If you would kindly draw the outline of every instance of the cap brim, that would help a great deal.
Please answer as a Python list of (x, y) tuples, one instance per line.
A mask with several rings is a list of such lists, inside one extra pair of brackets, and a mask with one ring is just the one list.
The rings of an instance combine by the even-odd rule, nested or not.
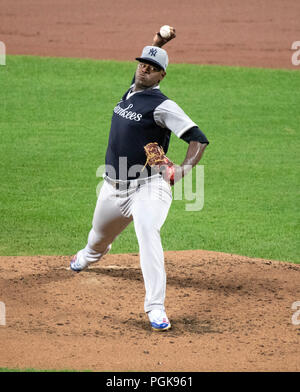
[(157, 66), (161, 69), (164, 70), (164, 69), (161, 65), (161, 64), (151, 58), (138, 57), (137, 59), (136, 57), (136, 60), (142, 62), (149, 63), (153, 65)]

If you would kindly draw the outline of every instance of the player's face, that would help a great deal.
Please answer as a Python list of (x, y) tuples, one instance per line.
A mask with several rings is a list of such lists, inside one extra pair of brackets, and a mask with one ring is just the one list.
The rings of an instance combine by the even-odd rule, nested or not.
[(148, 88), (153, 86), (157, 84), (165, 77), (166, 73), (166, 72), (158, 67), (155, 66), (147, 63), (139, 62), (136, 73), (135, 77), (135, 81), (136, 87), (141, 88)]

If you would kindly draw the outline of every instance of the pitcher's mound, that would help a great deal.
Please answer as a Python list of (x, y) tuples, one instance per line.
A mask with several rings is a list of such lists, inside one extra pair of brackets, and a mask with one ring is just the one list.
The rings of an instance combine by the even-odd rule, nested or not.
[(167, 289), (166, 310), (172, 324), (172, 330), (162, 333), (152, 332), (143, 309), (144, 285), (137, 254), (106, 255), (103, 261), (80, 273), (69, 270), (69, 256), (0, 257), (1, 266), (0, 279), (0, 301), (6, 305), (6, 325), (0, 325), (0, 367), (48, 369), (87, 369), (104, 371), (300, 371), (300, 319), (297, 315), (297, 303), (300, 299), (300, 265), (205, 251), (175, 251), (165, 253), (167, 276)]

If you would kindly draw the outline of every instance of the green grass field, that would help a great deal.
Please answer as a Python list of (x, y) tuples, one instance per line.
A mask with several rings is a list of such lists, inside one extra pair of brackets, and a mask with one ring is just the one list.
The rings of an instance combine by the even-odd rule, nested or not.
[[(205, 202), (202, 211), (189, 212), (185, 211), (187, 200), (173, 202), (168, 218), (162, 230), (164, 250), (202, 249), (296, 262), (300, 262), (298, 241), (299, 235), (299, 173), (300, 75), (299, 71), (176, 64), (170, 64), (166, 78), (162, 83), (161, 90), (182, 107), (206, 134), (210, 142), (202, 161), (205, 172)], [(1, 179), (0, 206), (1, 225), (0, 236), (0, 255), (72, 254), (85, 245), (96, 201), (97, 168), (104, 163), (112, 110), (130, 84), (136, 66), (135, 62), (119, 62), (23, 56), (8, 56), (6, 66), (0, 67), (0, 151), (1, 155), (0, 170)], [(138, 246), (132, 224), (114, 243), (112, 253), (137, 252)], [(172, 135), (168, 156), (178, 164), (184, 159), (187, 144)]]

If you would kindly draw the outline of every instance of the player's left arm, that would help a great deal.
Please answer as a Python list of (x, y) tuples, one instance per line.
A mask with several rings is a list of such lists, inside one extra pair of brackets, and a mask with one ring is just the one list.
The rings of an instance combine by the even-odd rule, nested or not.
[(199, 162), (203, 155), (204, 151), (209, 143), (209, 142), (203, 132), (196, 126), (187, 129), (181, 137), (184, 140), (189, 144), (184, 161), (179, 165), (174, 164), (165, 154), (163, 147), (159, 146), (157, 142), (151, 142), (144, 146), (147, 159), (145, 166), (148, 164), (150, 167), (154, 167), (156, 171), (160, 173), (167, 182), (171, 185), (173, 185), (183, 177)]
[(175, 182), (180, 180), (185, 175), (199, 162), (203, 155), (205, 149), (209, 143), (204, 133), (199, 128), (190, 118), (174, 101), (167, 99), (154, 110), (154, 119), (157, 124), (163, 128), (166, 128), (172, 131), (175, 135), (189, 144), (184, 161), (179, 165), (174, 164), (171, 175), (174, 177)]
[(178, 181), (188, 173), (192, 168), (198, 164), (202, 157), (206, 148), (209, 143), (204, 133), (196, 126), (190, 129), (184, 133), (180, 138), (185, 141), (189, 144), (187, 150), (185, 158), (181, 165), (174, 165), (174, 182)]

